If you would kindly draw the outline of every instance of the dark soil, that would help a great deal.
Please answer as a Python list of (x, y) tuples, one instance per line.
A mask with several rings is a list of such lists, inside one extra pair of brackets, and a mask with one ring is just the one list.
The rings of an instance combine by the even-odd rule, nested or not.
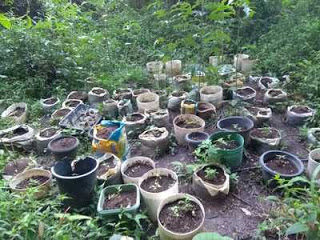
[(179, 92), (174, 92), (173, 91), (172, 96), (177, 97), (181, 97), (186, 93), (182, 91), (177, 91)]
[(154, 93), (160, 96), (166, 95), (166, 92), (162, 90), (157, 90), (152, 92), (154, 92)]
[(174, 232), (181, 233), (186, 233), (191, 231), (197, 228), (201, 223), (203, 218), (203, 214), (199, 205), (191, 201), (186, 202), (185, 198), (180, 200), (177, 200), (171, 203), (166, 204), (160, 211), (159, 219), (161, 223), (165, 228)]
[(55, 115), (57, 117), (63, 117), (67, 115), (71, 110), (69, 109), (61, 109), (57, 111)]
[(210, 109), (210, 106), (208, 104), (204, 103), (201, 103), (197, 105), (197, 110), (202, 111), (204, 111)]
[(92, 92), (98, 95), (105, 93), (106, 92), (102, 89), (95, 89), (93, 90), (92, 91)]
[(195, 128), (200, 128), (201, 126), (198, 122), (191, 120), (185, 120), (183, 119), (179, 121), (175, 124), (179, 127), (182, 128), (190, 129)]
[(97, 136), (98, 138), (103, 139), (108, 139), (113, 132), (117, 129), (118, 129), (118, 126), (109, 126), (111, 127), (106, 127), (99, 130), (98, 129)]
[(253, 90), (249, 88), (244, 88), (236, 90), (236, 93), (240, 95), (241, 96), (246, 96), (250, 95), (254, 93), (254, 90)]
[(57, 131), (57, 129), (53, 128), (49, 128), (45, 130), (40, 132), (40, 136), (45, 138), (49, 138), (53, 136), (54, 136), (54, 135)]
[(117, 91), (116, 89), (116, 94), (125, 94), (123, 95), (128, 94), (131, 92), (131, 91), (127, 89), (118, 89)]
[(108, 170), (116, 167), (116, 162), (113, 156), (112, 159), (108, 159), (108, 160), (101, 163), (99, 165), (97, 172), (97, 176), (101, 176), (105, 174)]
[(217, 90), (215, 91), (211, 89), (206, 89), (202, 91), (202, 94), (208, 95), (212, 94), (216, 94), (217, 92)]
[(283, 93), (281, 92), (283, 91), (277, 90), (270, 90), (269, 92), (269, 96), (270, 95), (273, 97), (275, 97)]
[(38, 186), (46, 182), (49, 178), (45, 176), (33, 176), (29, 178), (24, 180), (17, 185), (16, 188), (19, 189), (24, 189)]
[(126, 118), (127, 121), (131, 122), (135, 122), (143, 119), (145, 117), (141, 114), (130, 114), (132, 115), (128, 115)]
[(86, 98), (86, 93), (79, 91), (75, 91), (77, 92), (72, 93), (69, 97), (68, 99), (78, 99), (84, 101)]
[(15, 108), (15, 110), (8, 115), (10, 116), (19, 117), (25, 112), (25, 108), (24, 108), (19, 107)]
[(139, 101), (142, 103), (146, 103), (155, 101), (156, 100), (151, 98), (149, 99), (143, 99)]
[(278, 131), (274, 129), (270, 128), (258, 128), (260, 129), (256, 129), (251, 132), (251, 135), (258, 138), (271, 139), (279, 138), (280, 137)]
[(106, 196), (103, 206), (103, 209), (112, 209), (125, 208), (129, 208), (133, 206), (136, 202), (137, 195), (136, 191), (131, 191), (129, 192), (120, 192), (119, 194), (115, 193), (110, 194)]
[(161, 136), (164, 132), (163, 131), (155, 130), (151, 130), (147, 132), (147, 135), (151, 136), (149, 137), (153, 137), (157, 138), (161, 137)]
[(21, 159), (14, 161), (10, 161), (5, 167), (3, 170), (3, 175), (14, 176), (23, 171), (29, 166), (29, 160), (27, 159)]
[(141, 184), (141, 188), (147, 192), (156, 193), (162, 192), (170, 188), (174, 185), (176, 181), (170, 176), (166, 176), (160, 175), (162, 176), (156, 176), (150, 177), (144, 180)]
[(65, 149), (70, 148), (75, 145), (77, 141), (76, 140), (75, 138), (67, 137), (63, 137), (65, 138), (61, 138), (53, 141), (51, 145), (52, 149), (57, 150), (61, 150)]
[(298, 172), (298, 170), (296, 166), (289, 160), (287, 159), (285, 155), (281, 155), (281, 157), (284, 156), (284, 158), (276, 157), (269, 159), (265, 161), (266, 166), (274, 171), (275, 171), (281, 174), (293, 174)]
[(11, 138), (15, 137), (20, 136), (27, 133), (28, 131), (24, 128), (20, 127), (11, 132), (5, 134), (1, 137)]
[(59, 100), (58, 99), (54, 97), (52, 98), (47, 99), (43, 102), (46, 104), (50, 105), (55, 103)]
[(207, 135), (204, 134), (200, 132), (194, 132), (190, 134), (189, 133), (189, 138), (196, 141), (203, 141), (207, 139)]
[(127, 168), (125, 172), (124, 172), (127, 176), (135, 178), (140, 177), (145, 173), (153, 169), (153, 167), (148, 164), (144, 163), (139, 163), (139, 162)]
[(270, 83), (272, 83), (272, 79), (268, 78), (269, 77), (265, 77), (261, 79), (261, 83), (267, 88), (268, 88)]
[(138, 89), (133, 91), (133, 95), (137, 95), (136, 96), (141, 94), (144, 93), (150, 92), (146, 89)]
[[(206, 167), (197, 172), (197, 174), (202, 180), (211, 184), (218, 185), (220, 185), (224, 183), (226, 179), (223, 169), (219, 167), (213, 166), (209, 166), (207, 167)], [(214, 178), (212, 179), (208, 178), (206, 173), (206, 169), (213, 169), (217, 171), (217, 172)]]
[(67, 102), (66, 105), (68, 107), (75, 107), (79, 105), (80, 103), (77, 101), (75, 101), (71, 100)]
[(214, 144), (216, 148), (223, 150), (230, 150), (238, 148), (240, 145), (237, 141), (233, 140), (225, 140), (223, 141), (214, 141), (213, 144)]
[(291, 108), (291, 111), (299, 114), (310, 113), (311, 111), (311, 109), (307, 107), (303, 106), (299, 106)]

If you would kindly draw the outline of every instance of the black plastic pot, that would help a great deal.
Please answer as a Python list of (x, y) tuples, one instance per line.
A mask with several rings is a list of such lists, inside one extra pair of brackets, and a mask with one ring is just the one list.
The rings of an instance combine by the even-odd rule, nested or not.
[(192, 132), (187, 134), (185, 138), (186, 141), (188, 146), (189, 150), (193, 151), (194, 150), (204, 141), (210, 138), (209, 134), (205, 132), (200, 132), (200, 131), (198, 132)]
[[(248, 145), (250, 139), (249, 134), (252, 129), (254, 126), (254, 124), (252, 120), (246, 117), (240, 116), (230, 116), (232, 117), (227, 117), (222, 119), (218, 121), (217, 125), (218, 129), (223, 131), (226, 132), (233, 132), (241, 134), (243, 137), (245, 142), (245, 146)], [(228, 129), (234, 125), (238, 125), (240, 127), (244, 128), (244, 130), (236, 130)]]
[(86, 158), (75, 162), (74, 169), (72, 172), (71, 162), (63, 161), (57, 162), (51, 169), (52, 174), (56, 178), (60, 192), (60, 193), (65, 194), (69, 197), (64, 202), (65, 205), (77, 208), (88, 206), (91, 202), (92, 198), (94, 194), (94, 188), (96, 183), (97, 177), (97, 171), (99, 164), (97, 160), (90, 157), (86, 157)]
[[(288, 152), (277, 150), (271, 150), (273, 151), (268, 151), (261, 155), (260, 159), (259, 157), (259, 161), (260, 167), (261, 165), (263, 179), (271, 184), (271, 185), (275, 185), (275, 183), (273, 182), (269, 182), (271, 180), (277, 175), (284, 179), (290, 179), (294, 177), (298, 176), (302, 174), (304, 170), (304, 166), (301, 160), (296, 156)], [(283, 174), (275, 171), (271, 169), (267, 166), (265, 162), (270, 159), (275, 157), (277, 155), (285, 155), (289, 161), (290, 161), (295, 165), (298, 170), (296, 173), (292, 174)]]
[[(70, 136), (63, 136), (58, 138), (57, 138), (50, 141), (48, 145), (48, 150), (53, 154), (55, 159), (58, 160), (60, 160), (67, 159), (72, 161), (76, 157), (77, 151), (79, 145), (79, 141), (76, 137)], [(54, 149), (52, 146), (54, 143), (55, 142), (65, 138), (71, 138), (76, 140), (74, 145), (70, 147), (61, 149)]]

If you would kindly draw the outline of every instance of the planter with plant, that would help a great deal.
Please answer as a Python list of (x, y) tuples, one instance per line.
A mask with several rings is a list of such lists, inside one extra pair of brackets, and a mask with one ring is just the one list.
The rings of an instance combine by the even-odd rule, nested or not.
[(198, 102), (197, 104), (197, 108), (196, 115), (205, 120), (208, 120), (212, 118), (216, 115), (216, 109), (214, 105), (210, 103), (204, 102)]
[(126, 99), (131, 100), (132, 98), (132, 89), (128, 88), (118, 88), (120, 89), (115, 89), (113, 93), (113, 99), (117, 100), (121, 100)]
[(167, 197), (174, 194), (178, 193), (178, 177), (176, 173), (171, 170), (163, 168), (156, 168), (149, 171), (142, 176), (139, 181), (139, 188), (141, 195), (146, 207), (151, 220), (156, 221), (157, 219), (157, 214), (158, 208), (161, 202)]
[(1, 118), (9, 118), (13, 119), (16, 124), (22, 124), (26, 122), (27, 120), (28, 108), (26, 103), (20, 102), (22, 103), (15, 103), (11, 105), (5, 110), (1, 113)]
[(144, 147), (148, 149), (151, 149), (157, 152), (158, 155), (161, 155), (165, 153), (169, 148), (169, 133), (167, 129), (163, 127), (162, 128), (152, 127), (151, 128), (145, 131), (141, 134), (139, 135), (139, 139)]
[(188, 99), (187, 100), (183, 100), (181, 103), (181, 114), (196, 114), (196, 110), (197, 104), (194, 100)]
[(263, 90), (275, 88), (279, 85), (279, 80), (278, 78), (270, 77), (260, 77), (258, 80), (258, 85), (261, 90)]
[(195, 197), (191, 195), (182, 193), (179, 193), (174, 195), (166, 197), (161, 203), (158, 210), (157, 216), (158, 226), (159, 235), (161, 240), (177, 240), (181, 239), (186, 240), (192, 240), (194, 236), (198, 233), (202, 231), (203, 226), (205, 218), (205, 211), (203, 206), (201, 202)]
[(116, 184), (120, 184), (122, 183), (121, 172), (121, 161), (118, 157), (111, 153), (107, 153), (103, 154), (97, 154), (94, 156), (97, 160), (99, 162), (99, 166), (97, 172), (97, 176), (98, 182), (103, 183), (109, 185)]
[(194, 172), (192, 180), (192, 188), (196, 195), (202, 199), (206, 199), (217, 198), (223, 197), (229, 193), (230, 183), (229, 178), (229, 174), (227, 173), (225, 168), (221, 165), (213, 163), (214, 164), (208, 164), (202, 167), (198, 170)]
[[(318, 148), (313, 150), (309, 153), (308, 157), (307, 174), (310, 179), (311, 179), (312, 176), (316, 169), (316, 168), (320, 166), (320, 148)], [(320, 178), (320, 174), (314, 177), (318, 180)]]
[(49, 97), (51, 98), (42, 99), (41, 98), (40, 103), (44, 112), (51, 112), (55, 109), (56, 109), (59, 103), (60, 103), (60, 99), (56, 97)]
[(55, 122), (60, 122), (60, 120), (62, 120), (66, 115), (72, 111), (72, 108), (61, 108), (55, 111), (51, 114), (51, 119)]
[(182, 67), (182, 63), (181, 60), (170, 60), (172, 61), (167, 61), (165, 64), (165, 68), (164, 70), (167, 75), (171, 76), (175, 76), (181, 74)]
[(265, 93), (263, 100), (264, 103), (267, 104), (277, 104), (282, 103), (286, 101), (287, 101), (287, 93), (285, 92), (281, 89), (268, 89)]
[(22, 193), (26, 191), (31, 188), (36, 190), (34, 194), (36, 198), (40, 198), (45, 196), (48, 192), (49, 191), (52, 180), (52, 176), (50, 172), (46, 170), (35, 168), (34, 169), (30, 169), (22, 172), (18, 174), (11, 179), (9, 183), (11, 190), (17, 192)]
[(169, 113), (168, 109), (159, 109), (157, 110), (145, 111), (145, 115), (150, 119), (151, 123), (158, 127), (168, 127), (169, 125)]
[(259, 159), (259, 163), (261, 167), (263, 177), (265, 181), (269, 181), (273, 179), (277, 174), (280, 178), (289, 179), (298, 176), (302, 174), (304, 170), (304, 166), (301, 160), (296, 156), (290, 153), (284, 151), (276, 150), (268, 151), (261, 155)]
[(138, 111), (143, 113), (146, 110), (154, 110), (159, 109), (160, 106), (159, 101), (159, 97), (157, 94), (150, 92), (146, 92), (148, 93), (143, 93), (138, 95), (136, 100), (137, 102)]
[(310, 108), (311, 107), (298, 105), (292, 105), (294, 106), (289, 106), (287, 110), (287, 116), (286, 116), (288, 124), (295, 126), (299, 126), (303, 125), (311, 119), (315, 113), (315, 110)]
[(140, 178), (147, 172), (155, 168), (155, 164), (153, 160), (147, 157), (139, 156), (135, 156), (137, 157), (130, 158), (125, 161), (124, 162), (121, 167), (121, 173), (124, 183), (132, 183), (138, 185), (139, 183)]
[(164, 65), (162, 61), (151, 61), (153, 62), (149, 62), (146, 64), (147, 70), (150, 74), (154, 74), (161, 73), (163, 69), (163, 67)]
[(224, 165), (229, 168), (234, 169), (238, 168), (241, 165), (243, 156), (244, 146), (244, 141), (243, 137), (239, 134), (235, 133), (222, 132), (218, 132), (213, 134), (208, 141), (204, 141), (196, 150), (195, 153), (198, 159), (202, 161), (207, 162), (219, 163)]
[(270, 127), (266, 127), (262, 128), (259, 128), (253, 129), (250, 133), (251, 144), (257, 152), (257, 153), (262, 154), (267, 151), (272, 150), (278, 149), (281, 141), (281, 135), (280, 131), (274, 128)]
[(168, 103), (168, 99), (167, 92), (164, 90), (153, 90), (152, 92), (158, 95), (159, 97), (159, 102), (160, 108), (165, 109), (167, 108)]
[(122, 185), (115, 185), (109, 186), (105, 188), (101, 191), (97, 208), (98, 214), (104, 217), (115, 217), (122, 213), (126, 213), (135, 215), (140, 205), (140, 195), (139, 190), (137, 186), (133, 184), (124, 184)]
[(67, 99), (74, 99), (81, 100), (83, 102), (87, 101), (88, 97), (88, 94), (86, 92), (82, 91), (73, 91), (69, 93), (67, 97)]
[(21, 173), (26, 170), (35, 166), (35, 163), (31, 160), (28, 158), (20, 158), (22, 159), (13, 160), (8, 162), (4, 168), (2, 172), (2, 175), (3, 179), (8, 180), (12, 179), (15, 176), (20, 173)]
[(54, 127), (50, 127), (41, 130), (35, 135), (37, 151), (40, 153), (43, 153), (46, 149), (47, 148), (50, 141), (57, 138), (61, 136), (61, 130), (58, 128)]
[(245, 145), (249, 144), (250, 139), (249, 134), (251, 130), (254, 126), (254, 124), (252, 120), (246, 117), (240, 116), (230, 116), (232, 117), (227, 117), (222, 119), (218, 121), (217, 126), (218, 129), (222, 131), (229, 132), (233, 132), (238, 133), (242, 135), (245, 141)]
[(181, 102), (187, 98), (187, 92), (183, 91), (173, 91), (169, 97), (168, 102), (168, 109), (172, 110), (173, 111), (178, 111), (180, 110)]
[(173, 80), (174, 88), (179, 91), (188, 91), (190, 89), (191, 85), (191, 75), (189, 74), (184, 74), (182, 75), (177, 75), (173, 77)]
[(194, 151), (202, 142), (208, 140), (210, 136), (209, 135), (208, 133), (204, 132), (190, 132), (192, 133), (188, 133), (185, 138), (186, 138), (186, 140), (188, 147), (190, 151)]
[(320, 147), (320, 128), (312, 128), (310, 129), (309, 129), (307, 133), (308, 141), (312, 144), (316, 146), (319, 145)]
[(259, 107), (251, 106), (247, 106), (249, 107), (244, 107), (243, 110), (244, 116), (249, 117), (254, 123), (256, 127), (261, 126), (265, 123), (269, 121), (272, 117), (272, 112), (271, 108)]
[(117, 107), (118, 102), (112, 99), (108, 99), (108, 100), (103, 101), (103, 114), (107, 116), (107, 118), (116, 119), (118, 116), (118, 105)]
[(97, 160), (91, 157), (86, 157), (83, 159), (76, 160), (72, 162), (62, 161), (58, 161), (51, 169), (52, 174), (56, 179), (59, 189), (60, 193), (65, 194), (68, 198), (64, 200), (64, 205), (79, 208), (87, 206), (92, 202), (92, 198), (94, 194), (94, 188), (96, 184), (97, 176), (97, 172), (99, 164)]
[(98, 87), (95, 87), (91, 89), (88, 94), (88, 100), (91, 105), (97, 105), (105, 100), (109, 98), (109, 92), (106, 90), (102, 88)]
[(246, 102), (250, 102), (251, 103), (255, 101), (256, 93), (256, 92), (253, 88), (246, 86), (239, 88), (234, 91), (233, 94), (233, 99), (239, 99)]
[(131, 101), (132, 100), (127, 99), (123, 99), (119, 101), (118, 100), (117, 107), (118, 111), (118, 115), (123, 117), (129, 115), (127, 114), (131, 114), (133, 111), (133, 107)]
[(143, 132), (146, 126), (146, 122), (147, 118), (144, 114), (140, 113), (133, 113), (124, 117), (123, 121), (125, 125), (126, 132), (128, 136), (133, 138), (136, 137)]
[(210, 86), (202, 87), (200, 90), (200, 100), (203, 102), (208, 102), (212, 104), (216, 107), (220, 107), (221, 104), (223, 99), (223, 91), (222, 87), (212, 85), (214, 86)]
[(53, 154), (55, 159), (58, 160), (64, 160), (71, 161), (75, 159), (79, 145), (79, 141), (76, 137), (70, 136), (61, 136), (61, 137), (51, 140), (48, 145), (48, 150)]
[(182, 114), (180, 115), (179, 115), (173, 120), (174, 130), (175, 137), (180, 145), (186, 145), (187, 143), (185, 138), (188, 133), (195, 132), (203, 132), (205, 127), (205, 121), (202, 119), (195, 115), (187, 114)]

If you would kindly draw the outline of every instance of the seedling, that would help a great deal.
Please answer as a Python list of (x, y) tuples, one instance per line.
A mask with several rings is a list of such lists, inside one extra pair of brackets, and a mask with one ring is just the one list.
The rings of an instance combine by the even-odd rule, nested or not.
[(209, 180), (213, 180), (217, 175), (218, 171), (217, 173), (217, 170), (209, 167), (205, 169), (205, 178)]
[(191, 211), (192, 216), (195, 216), (196, 214), (194, 210), (194, 205), (193, 207), (192, 202), (189, 197), (185, 197), (185, 198), (178, 201), (178, 204), (170, 208), (172, 211), (174, 215), (174, 216), (179, 217), (183, 212), (187, 212)]

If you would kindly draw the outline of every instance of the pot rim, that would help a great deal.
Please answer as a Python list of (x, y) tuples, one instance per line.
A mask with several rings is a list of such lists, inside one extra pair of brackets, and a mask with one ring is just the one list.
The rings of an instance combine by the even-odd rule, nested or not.
[(54, 168), (56, 164), (52, 167), (51, 168), (51, 172), (54, 177), (66, 180), (69, 179), (67, 180), (72, 180), (81, 178), (87, 176), (91, 174), (97, 170), (99, 166), (99, 162), (93, 157), (89, 156), (85, 158), (90, 158), (94, 160), (95, 160), (96, 164), (96, 165), (93, 169), (88, 172), (81, 175), (75, 176), (65, 176), (59, 175), (59, 174), (55, 172)]
[[(186, 134), (185, 139), (187, 142), (200, 142), (208, 140), (210, 137), (211, 136), (207, 133), (203, 131), (196, 131), (194, 132), (190, 132)], [(199, 134), (199, 133), (207, 137), (205, 140), (194, 140), (190, 138), (190, 135), (195, 134)]]
[[(260, 156), (259, 161), (260, 164), (263, 170), (272, 175), (278, 175), (281, 177), (293, 177), (298, 176), (302, 174), (304, 170), (304, 166), (301, 160), (295, 155), (291, 153), (285, 151), (277, 150), (271, 150), (266, 152), (265, 152)], [(293, 164), (297, 167), (298, 172), (291, 174), (283, 174), (275, 171), (271, 169), (265, 164), (264, 160), (267, 155), (271, 153), (279, 153), (282, 155), (286, 155), (290, 157), (289, 159), (292, 163), (293, 162), (297, 164)]]
[(196, 119), (196, 121), (200, 123), (201, 126), (197, 128), (188, 128), (188, 130), (196, 130), (204, 128), (206, 123), (205, 122), (203, 119), (193, 114), (181, 114), (177, 116), (173, 119), (173, 122), (174, 128), (181, 129), (187, 129), (185, 128), (179, 127), (176, 123), (177, 120), (181, 118), (190, 118), (190, 117), (194, 119)]
[[(78, 138), (73, 136), (62, 136), (51, 140), (48, 145), (48, 150), (53, 153), (60, 153), (67, 152), (73, 150), (78, 147), (80, 143)], [(54, 150), (51, 145), (52, 145), (52, 143), (61, 139), (63, 138), (71, 138), (76, 139), (76, 143), (73, 145), (71, 147), (58, 150)]]
[(244, 143), (245, 141), (242, 135), (236, 132), (231, 132), (219, 131), (214, 133), (209, 137), (211, 138), (209, 138), (212, 143), (212, 137), (217, 134), (222, 134), (222, 133), (226, 134), (230, 134), (234, 135), (238, 137), (240, 137), (241, 141), (236, 141), (240, 144), (239, 147), (238, 147), (234, 149), (225, 149), (227, 150), (222, 149), (218, 149), (218, 151), (223, 153), (225, 152), (229, 152), (238, 151), (243, 148), (244, 148)]
[(251, 130), (249, 134), (250, 138), (255, 139), (271, 140), (279, 139), (279, 138), (281, 139), (282, 138), (280, 130), (277, 129), (273, 127), (266, 127), (273, 130), (276, 130), (278, 134), (278, 137), (272, 138), (257, 137), (252, 135), (254, 132), (260, 129), (264, 129), (262, 128), (255, 128)]
[(130, 179), (138, 179), (142, 177), (143, 176), (137, 177), (131, 177), (125, 174), (125, 171), (130, 167), (136, 164), (136, 163), (140, 163), (145, 162), (150, 163), (151, 166), (154, 170), (155, 168), (155, 163), (151, 158), (143, 156), (134, 156), (136, 157), (129, 158), (122, 164), (121, 165), (121, 169), (120, 167), (121, 174), (125, 176)]
[(309, 152), (308, 157), (308, 159), (320, 165), (320, 162), (319, 162), (315, 160), (314, 160), (313, 156), (314, 157), (313, 155), (317, 153), (318, 153), (320, 157), (320, 148), (315, 148), (317, 149), (313, 149), (313, 150)]
[[(229, 116), (231, 117), (227, 117), (222, 119), (217, 122), (217, 125), (218, 129), (219, 129), (223, 131), (227, 132), (242, 133), (250, 131), (254, 126), (254, 122), (249, 118), (244, 116)], [(250, 124), (249, 128), (241, 131), (235, 131), (220, 127), (221, 123), (222, 122), (226, 120), (230, 120), (231, 119), (242, 119), (246, 120)]]

